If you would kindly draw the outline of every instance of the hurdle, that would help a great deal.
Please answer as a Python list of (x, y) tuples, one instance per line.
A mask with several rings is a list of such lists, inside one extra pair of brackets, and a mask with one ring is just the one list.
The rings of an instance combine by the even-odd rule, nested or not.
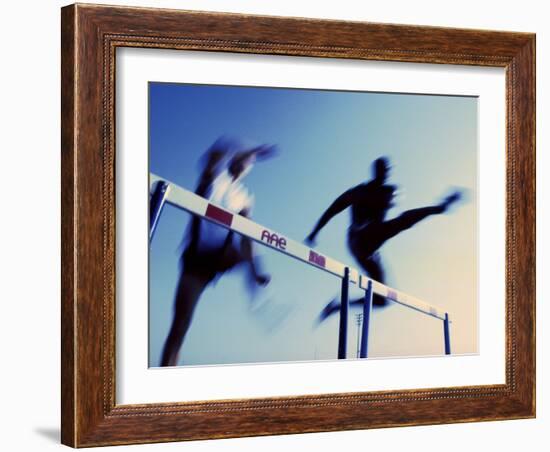
[(450, 326), (450, 314), (437, 306), (431, 305), (415, 297), (385, 285), (362, 274), (356, 269), (340, 262), (245, 217), (227, 210), (190, 191), (183, 188), (151, 172), (149, 176), (150, 198), (149, 213), (150, 225), (149, 240), (151, 244), (164, 206), (168, 204), (245, 236), (258, 243), (337, 277), (341, 279), (341, 302), (338, 341), (338, 359), (345, 359), (347, 355), (347, 338), (349, 307), (349, 284), (355, 284), (364, 292), (363, 319), (361, 335), (360, 358), (367, 358), (373, 300), (373, 295), (377, 294), (403, 306), (443, 322), (444, 350), (446, 355), (451, 355)]

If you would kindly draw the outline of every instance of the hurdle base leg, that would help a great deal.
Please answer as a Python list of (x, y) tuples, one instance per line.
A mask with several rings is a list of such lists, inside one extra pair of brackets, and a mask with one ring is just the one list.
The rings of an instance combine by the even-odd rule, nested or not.
[(444, 333), (445, 351), (445, 355), (449, 355), (451, 354), (450, 333), (450, 325), (449, 316), (447, 312), (445, 315), (445, 320), (443, 321), (444, 325)]
[(347, 331), (348, 321), (349, 299), (348, 293), (349, 291), (349, 268), (345, 267), (344, 276), (342, 280), (341, 291), (341, 301), (340, 316), (339, 331), (338, 354), (338, 359), (346, 359), (347, 351)]

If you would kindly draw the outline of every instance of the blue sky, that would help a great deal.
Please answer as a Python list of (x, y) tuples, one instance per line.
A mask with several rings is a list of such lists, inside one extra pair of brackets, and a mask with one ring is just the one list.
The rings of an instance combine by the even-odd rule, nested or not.
[[(396, 207), (389, 212), (390, 218), (407, 209), (433, 204), (449, 193), (451, 187), (464, 187), (469, 199), (448, 214), (430, 218), (388, 242), (381, 250), (386, 267), (388, 284), (450, 311), (453, 317), (452, 344), (454, 353), (477, 353), (477, 98), (463, 97), (314, 90), (149, 83), (149, 103), (150, 171), (193, 191), (200, 171), (199, 158), (221, 134), (279, 146), (278, 158), (258, 163), (244, 181), (255, 198), (253, 220), (297, 240), (303, 240), (324, 210), (343, 191), (370, 178), (372, 160), (385, 154), (393, 164), (390, 181), (400, 187)], [(194, 365), (328, 359), (336, 358), (338, 330), (337, 315), (314, 329), (314, 321), (324, 305), (339, 293), (339, 279), (258, 245), (256, 250), (273, 282), (258, 294), (254, 305), (245, 289), (243, 270), (236, 270), (223, 276), (203, 294), (179, 356), (187, 364)], [(173, 297), (178, 275), (178, 248), (191, 215), (168, 205), (164, 210), (150, 249), (149, 366), (157, 366), (172, 316)], [(416, 356), (443, 354), (442, 322), (396, 305), (374, 312), (369, 354), (373, 357)], [(342, 212), (318, 235), (318, 250), (357, 268), (345, 244), (350, 212)], [(351, 309), (348, 354), (355, 357), (356, 341), (355, 310)], [(352, 287), (350, 296), (360, 294)]]

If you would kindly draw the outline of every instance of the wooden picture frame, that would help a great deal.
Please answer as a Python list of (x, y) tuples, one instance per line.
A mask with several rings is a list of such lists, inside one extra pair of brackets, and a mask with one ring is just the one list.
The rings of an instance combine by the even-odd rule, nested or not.
[[(288, 18), (75, 4), (62, 8), (62, 383), (62, 443), (76, 447), (204, 439), (493, 420), (528, 418), (535, 417), (535, 38), (534, 34)], [(249, 399), (133, 405), (115, 404), (115, 137), (115, 50), (119, 47), (138, 47), (338, 58), (501, 67), (506, 69), (506, 384)]]

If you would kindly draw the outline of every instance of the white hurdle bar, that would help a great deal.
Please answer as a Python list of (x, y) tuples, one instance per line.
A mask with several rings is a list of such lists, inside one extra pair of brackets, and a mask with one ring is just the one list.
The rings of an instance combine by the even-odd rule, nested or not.
[(164, 204), (168, 203), (176, 207), (232, 230), (257, 242), (296, 259), (332, 274), (342, 279), (342, 297), (339, 340), (339, 358), (346, 358), (348, 292), (347, 285), (352, 282), (365, 291), (365, 298), (361, 347), (361, 358), (367, 358), (368, 337), (373, 294), (377, 294), (404, 306), (443, 321), (444, 329), (445, 354), (450, 355), (450, 317), (448, 312), (410, 295), (392, 288), (361, 274), (355, 269), (283, 235), (242, 216), (229, 211), (157, 175), (150, 173), (149, 183), (151, 195), (150, 206), (150, 239), (151, 241)]

